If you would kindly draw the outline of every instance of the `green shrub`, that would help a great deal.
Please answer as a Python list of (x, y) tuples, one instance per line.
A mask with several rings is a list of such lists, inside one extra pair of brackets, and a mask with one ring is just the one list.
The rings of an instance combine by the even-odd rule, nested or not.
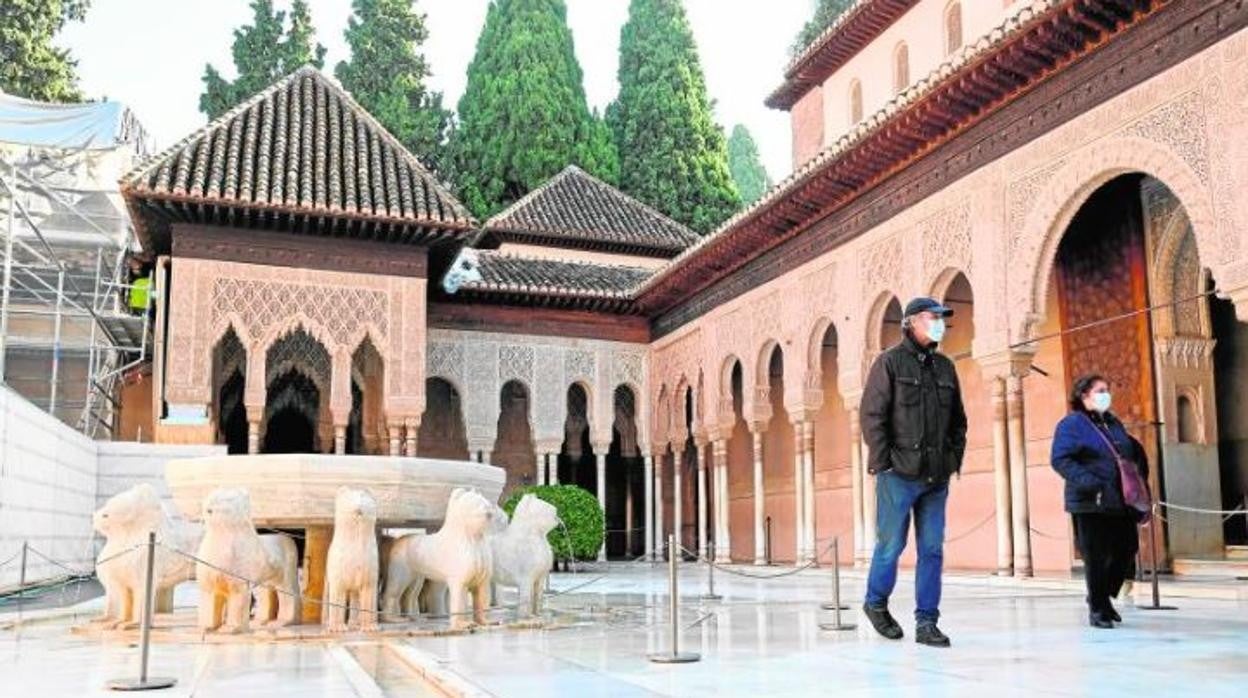
[(557, 527), (548, 534), (548, 540), (552, 547), (556, 560), (565, 561), (573, 559), (595, 560), (605, 537), (605, 519), (603, 510), (597, 500), (596, 496), (577, 486), (568, 485), (526, 486), (515, 490), (502, 507), (510, 518), (523, 495), (531, 493), (554, 506), (565, 527)]

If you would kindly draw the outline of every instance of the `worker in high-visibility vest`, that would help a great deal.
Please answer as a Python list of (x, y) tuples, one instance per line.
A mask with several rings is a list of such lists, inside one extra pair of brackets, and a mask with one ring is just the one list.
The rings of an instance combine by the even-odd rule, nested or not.
[(131, 288), (129, 294), (129, 306), (132, 314), (142, 315), (147, 308), (151, 283), (150, 273), (146, 272), (140, 264), (136, 262), (131, 265), (134, 276), (131, 282)]

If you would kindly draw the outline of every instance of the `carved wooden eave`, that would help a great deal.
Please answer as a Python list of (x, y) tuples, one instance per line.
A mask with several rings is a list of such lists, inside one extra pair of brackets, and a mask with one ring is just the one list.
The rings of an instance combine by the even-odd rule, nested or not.
[(855, 5), (847, 9), (827, 28), (793, 59), (785, 71), (785, 82), (768, 96), (764, 103), (770, 108), (788, 110), (810, 90), (821, 84), (910, 9), (920, 0), (859, 0)]
[(649, 315), (658, 315), (736, 271), (746, 263), (805, 230), (847, 204), (1077, 60), (1097, 50), (1116, 35), (1170, 3), (1165, 0), (1037, 0), (994, 31), (969, 46), (792, 174), (761, 200), (743, 211), (651, 276), (636, 290), (639, 309)]

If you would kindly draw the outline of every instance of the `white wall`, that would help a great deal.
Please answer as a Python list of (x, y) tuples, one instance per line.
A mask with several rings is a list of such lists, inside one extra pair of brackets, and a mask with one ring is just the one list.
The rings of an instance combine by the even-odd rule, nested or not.
[[(39, 409), (8, 387), (0, 384), (0, 588), (17, 583), (20, 575), (19, 559), (8, 560), (20, 551), (23, 540), (32, 548), (77, 571), (91, 571), (97, 545), (91, 519), (98, 504), (122, 489), (141, 481), (151, 482), (168, 498), (163, 479), (163, 465), (167, 459), (224, 453), (224, 446), (183, 446), (114, 442), (94, 442)], [(27, 564), (27, 581), (58, 577), (67, 571), (30, 553)]]

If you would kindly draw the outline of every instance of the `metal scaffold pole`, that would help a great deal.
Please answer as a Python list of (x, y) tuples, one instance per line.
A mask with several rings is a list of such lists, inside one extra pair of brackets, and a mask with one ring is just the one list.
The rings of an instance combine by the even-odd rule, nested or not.
[(15, 233), (15, 188), (12, 183), (16, 178), (16, 165), (10, 165), (10, 171), (12, 180), (6, 183), (6, 190), (9, 194), (8, 201), (2, 298), (0, 298), (0, 383), (4, 383), (7, 349), (8, 320), (12, 278), (13, 244)]

